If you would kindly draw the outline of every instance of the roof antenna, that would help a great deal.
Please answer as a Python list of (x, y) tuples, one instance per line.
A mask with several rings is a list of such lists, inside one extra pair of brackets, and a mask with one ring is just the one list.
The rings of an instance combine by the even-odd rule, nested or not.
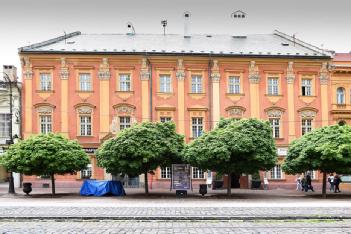
[(292, 37), (293, 38), (294, 46), (296, 46), (296, 36), (297, 32), (295, 32)]
[(64, 36), (65, 44), (67, 44), (66, 37), (66, 32), (64, 30)]
[(167, 20), (161, 20), (161, 24), (163, 27), (163, 33), (165, 37), (166, 28), (167, 24)]
[(133, 24), (130, 22), (127, 23), (127, 27), (129, 30), (130, 31), (126, 34), (129, 35), (135, 35), (136, 34), (135, 31)]

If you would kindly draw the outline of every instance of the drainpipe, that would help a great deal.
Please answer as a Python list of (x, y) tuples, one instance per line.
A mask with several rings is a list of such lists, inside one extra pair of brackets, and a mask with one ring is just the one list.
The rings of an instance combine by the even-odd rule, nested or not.
[(150, 122), (153, 122), (153, 107), (152, 109), (153, 104), (152, 87), (153, 84), (152, 79), (152, 65), (150, 61), (147, 56), (147, 52), (146, 55), (145, 54), (149, 67), (150, 78), (149, 89), (149, 110)]

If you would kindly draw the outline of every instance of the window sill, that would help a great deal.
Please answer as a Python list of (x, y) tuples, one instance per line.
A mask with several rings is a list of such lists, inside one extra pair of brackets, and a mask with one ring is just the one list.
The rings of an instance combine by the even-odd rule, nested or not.
[(315, 98), (318, 96), (312, 95), (308, 95), (310, 96), (304, 95), (299, 95), (300, 99), (301, 97), (304, 98)]
[(92, 135), (79, 135), (75, 136), (80, 138), (83, 137), (87, 137), (91, 138), (95, 136)]
[(36, 93), (54, 93), (54, 90), (36, 90)]
[(190, 95), (202, 96), (206, 95), (206, 93), (202, 93), (204, 92), (200, 93), (187, 93)]
[(134, 94), (134, 91), (115, 91), (116, 94)]
[(94, 91), (90, 90), (90, 91), (76, 90), (76, 93), (94, 93)]
[(243, 93), (226, 93), (226, 96), (245, 96), (245, 94)]
[(274, 95), (272, 94), (265, 94), (266, 97), (283, 97), (283, 95), (281, 94)]
[(172, 95), (175, 93), (171, 92), (161, 92), (159, 91), (155, 93), (158, 95)]
[(283, 138), (272, 138), (275, 140), (281, 141), (285, 139)]

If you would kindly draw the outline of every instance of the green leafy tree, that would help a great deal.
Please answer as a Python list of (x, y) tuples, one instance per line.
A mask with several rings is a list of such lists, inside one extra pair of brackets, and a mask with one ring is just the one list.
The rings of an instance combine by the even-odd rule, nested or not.
[(167, 166), (173, 163), (178, 163), (181, 159), (181, 155), (184, 145), (184, 141), (183, 136), (176, 133), (175, 125), (173, 122), (159, 123), (144, 122), (144, 123), (134, 125), (130, 128), (125, 129), (119, 133), (116, 137), (105, 141), (99, 149), (97, 153), (97, 158), (99, 166), (106, 168), (106, 171), (112, 174), (126, 174), (130, 176), (137, 176), (144, 173), (145, 177), (145, 193), (148, 194), (148, 183), (147, 174), (155, 169), (159, 166)]
[(42, 134), (28, 138), (10, 146), (0, 161), (8, 170), (19, 173), (22, 173), (26, 175), (50, 175), (52, 184), (52, 194), (55, 195), (55, 180), (54, 175), (58, 174), (62, 175), (68, 173), (72, 173), (84, 169), (89, 163), (89, 158), (77, 141), (69, 140), (58, 134), (49, 133), (51, 134)]
[(320, 170), (323, 174), (323, 179), (322, 194), (325, 199), (326, 195), (326, 183), (327, 173), (351, 173), (351, 127), (346, 125), (344, 126), (335, 125), (333, 126), (328, 126), (317, 129), (309, 133), (304, 135), (300, 138), (293, 141), (288, 150), (287, 156), (282, 168), (286, 173), (291, 174), (303, 173), (309, 170)]
[(192, 165), (197, 166), (203, 169), (207, 169), (215, 171), (219, 173), (228, 175), (228, 185), (227, 192), (229, 196), (231, 192), (231, 175), (245, 173), (252, 174), (260, 170), (266, 170), (270, 169), (275, 165), (277, 158), (276, 147), (272, 135), (272, 131), (269, 123), (254, 119), (241, 120), (227, 119), (222, 119), (215, 129), (204, 134), (192, 142), (185, 148), (184, 159)]

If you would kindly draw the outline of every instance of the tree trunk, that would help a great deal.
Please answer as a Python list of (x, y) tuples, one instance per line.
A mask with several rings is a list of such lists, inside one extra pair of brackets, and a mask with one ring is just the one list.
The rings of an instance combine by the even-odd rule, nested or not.
[(145, 180), (144, 178), (145, 188), (145, 194), (148, 195), (149, 194), (148, 185), (148, 174), (147, 170), (144, 174), (145, 178), (144, 176)]
[(227, 180), (227, 195), (230, 196), (231, 194), (231, 173), (228, 173)]
[(323, 172), (323, 176), (322, 187), (322, 197), (325, 198), (326, 198), (326, 187), (327, 177), (326, 179), (327, 175), (326, 172)]
[(52, 193), (53, 197), (55, 194), (55, 180), (54, 173), (52, 173), (51, 176), (52, 191)]

